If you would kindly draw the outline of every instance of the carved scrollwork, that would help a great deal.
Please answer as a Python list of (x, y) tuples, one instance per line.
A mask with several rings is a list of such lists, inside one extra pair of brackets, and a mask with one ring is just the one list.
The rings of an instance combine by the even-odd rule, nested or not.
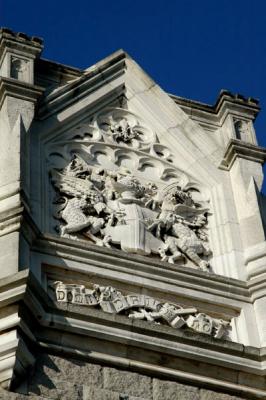
[(134, 294), (123, 295), (120, 291), (111, 286), (92, 285), (92, 289), (87, 289), (84, 285), (72, 284), (65, 284), (58, 280), (51, 285), (55, 292), (55, 297), (58, 302), (66, 302), (80, 305), (97, 307), (106, 313), (117, 314), (123, 314), (132, 319), (144, 320), (166, 325), (170, 326), (175, 329), (188, 328), (194, 331), (218, 338), (224, 337), (228, 334), (229, 322), (219, 319), (213, 318), (203, 313), (199, 313), (195, 307), (183, 307), (180, 305), (159, 301), (149, 296)]

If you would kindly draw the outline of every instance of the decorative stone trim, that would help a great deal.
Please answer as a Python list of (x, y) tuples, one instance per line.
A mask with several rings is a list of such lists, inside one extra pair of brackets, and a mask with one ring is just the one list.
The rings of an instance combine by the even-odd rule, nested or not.
[(257, 162), (264, 164), (266, 157), (266, 150), (265, 148), (248, 143), (244, 142), (238, 139), (231, 139), (226, 149), (224, 157), (220, 164), (220, 169), (226, 170), (230, 170), (236, 158), (238, 157)]
[(51, 285), (55, 291), (56, 300), (59, 302), (65, 302), (80, 305), (96, 307), (100, 307), (104, 312), (112, 314), (124, 313), (128, 318), (148, 321), (168, 325), (176, 329), (183, 327), (189, 328), (197, 332), (203, 333), (218, 338), (225, 337), (228, 332), (229, 322), (219, 319), (215, 319), (204, 313), (199, 313), (195, 307), (189, 307), (185, 308), (179, 305), (171, 303), (164, 303), (149, 296), (134, 294), (124, 295), (114, 287), (110, 286), (100, 286), (94, 284), (92, 289), (87, 289), (84, 285), (72, 284), (65, 284), (60, 281), (56, 281)]
[(11, 78), (7, 78), (1, 77), (0, 82), (0, 109), (4, 101), (7, 96), (11, 96), (22, 100), (31, 101), (35, 104), (43, 93), (44, 89), (38, 86), (34, 85)]

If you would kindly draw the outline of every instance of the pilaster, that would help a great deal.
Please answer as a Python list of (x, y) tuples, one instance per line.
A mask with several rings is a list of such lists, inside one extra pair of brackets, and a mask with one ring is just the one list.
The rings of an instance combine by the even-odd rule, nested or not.
[(244, 256), (247, 278), (251, 286), (252, 297), (255, 316), (262, 346), (266, 346), (266, 320), (264, 311), (266, 306), (266, 287), (265, 282), (266, 268), (265, 228), (263, 222), (261, 206), (261, 196), (260, 192), (263, 180), (263, 175), (262, 166), (266, 159), (266, 149), (239, 139), (230, 139), (226, 149), (224, 157), (221, 163), (220, 168), (227, 170), (230, 175), (231, 181), (241, 233), (241, 237), (244, 249)]
[(1, 135), (0, 168), (0, 251), (1, 269), (0, 276), (6, 276), (26, 267), (28, 263), (27, 251), (27, 241), (21, 232), (21, 228), (23, 219), (22, 212), (29, 209), (29, 172), (30, 168), (29, 161), (30, 131), (35, 112), (36, 102), (43, 92), (42, 88), (34, 85), (34, 61), (40, 55), (42, 48), (42, 43), (41, 39), (25, 35), (20, 33), (16, 34), (5, 28), (0, 31), (0, 125)]

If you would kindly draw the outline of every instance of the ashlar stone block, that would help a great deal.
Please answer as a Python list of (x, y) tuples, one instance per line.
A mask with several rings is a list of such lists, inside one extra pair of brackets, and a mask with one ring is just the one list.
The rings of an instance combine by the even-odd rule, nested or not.
[(153, 400), (200, 400), (198, 388), (181, 384), (175, 382), (158, 380), (159, 379), (153, 379)]
[(200, 400), (239, 400), (245, 400), (241, 397), (238, 397), (227, 394), (215, 392), (213, 391), (202, 389), (200, 391)]
[(93, 386), (94, 385), (99, 388), (103, 387), (103, 383), (102, 370), (101, 366), (85, 362), (78, 360), (67, 359), (59, 357), (48, 355), (42, 355), (38, 360), (38, 362), (35, 374), (33, 378), (33, 382), (37, 383), (43, 381), (43, 379), (49, 380), (51, 382), (56, 386), (58, 382), (64, 381), (73, 384)]
[(29, 395), (35, 394), (39, 396), (53, 400), (82, 400), (83, 396), (83, 389), (81, 385), (70, 383), (66, 381), (56, 381), (52, 382), (48, 380), (43, 380), (42, 384), (35, 384), (29, 386)]
[(45, 398), (41, 396), (33, 395), (29, 396), (17, 393), (10, 392), (0, 388), (0, 400), (52, 400), (49, 398)]
[(118, 370), (111, 368), (106, 367), (103, 372), (104, 382), (104, 388), (110, 390), (125, 394), (130, 396), (141, 397), (147, 399), (147, 400), (152, 399), (152, 382), (151, 378), (136, 373)]
[(94, 400), (120, 400), (121, 398), (119, 393), (108, 390), (92, 387), (84, 386), (83, 391), (83, 400), (89, 400), (93, 399)]

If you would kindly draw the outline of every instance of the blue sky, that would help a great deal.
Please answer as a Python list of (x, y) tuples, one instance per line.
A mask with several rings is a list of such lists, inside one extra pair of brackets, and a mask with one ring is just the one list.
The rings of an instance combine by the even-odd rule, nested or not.
[(220, 90), (225, 89), (260, 99), (262, 110), (255, 124), (260, 145), (266, 146), (266, 0), (158, 0), (102, 0), (94, 1), (86, 0), (64, 1), (0, 0), (0, 25), (19, 31), (42, 37), (46, 43), (43, 57), (82, 68), (88, 67), (121, 47), (126, 50), (164, 90), (177, 95), (213, 104)]

